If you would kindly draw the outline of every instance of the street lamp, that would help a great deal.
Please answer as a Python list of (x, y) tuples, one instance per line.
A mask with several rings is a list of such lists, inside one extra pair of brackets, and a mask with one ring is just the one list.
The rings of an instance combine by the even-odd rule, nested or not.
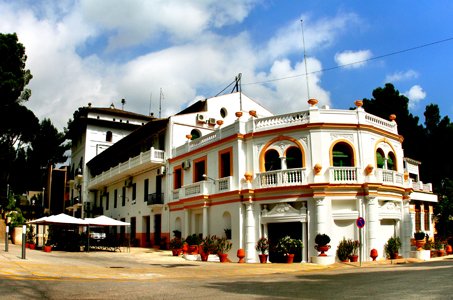
[(45, 195), (44, 197), (45, 193), (45, 187), (43, 187), (42, 190), (42, 206), (44, 209), (44, 199)]

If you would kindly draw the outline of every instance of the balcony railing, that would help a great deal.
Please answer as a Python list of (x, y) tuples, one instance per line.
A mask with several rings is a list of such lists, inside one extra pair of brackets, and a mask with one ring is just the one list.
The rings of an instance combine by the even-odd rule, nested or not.
[(306, 172), (304, 168), (296, 168), (298, 169), (293, 169), (270, 171), (266, 172), (257, 174), (258, 183), (260, 188), (280, 186), (301, 185), (306, 184)]
[(356, 167), (330, 167), (329, 170), (329, 174), (330, 182), (337, 183), (357, 183), (358, 181), (358, 171)]
[(383, 183), (401, 185), (403, 184), (404, 180), (403, 174), (393, 170), (381, 169), (377, 169), (376, 172), (376, 177)]
[(147, 195), (147, 205), (151, 205), (162, 204), (164, 203), (164, 193), (152, 193)]

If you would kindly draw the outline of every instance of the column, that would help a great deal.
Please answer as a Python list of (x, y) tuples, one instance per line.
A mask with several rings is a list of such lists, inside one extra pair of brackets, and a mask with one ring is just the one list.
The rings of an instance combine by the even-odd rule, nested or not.
[(302, 206), (300, 210), (301, 215), (305, 215), (305, 221), (301, 222), (302, 230), (302, 237), (303, 247), (304, 247), (302, 251), (302, 262), (304, 263), (308, 262), (308, 240), (307, 221), (307, 209), (306, 202), (302, 202)]
[(246, 256), (247, 254), (246, 262), (254, 262), (256, 261), (255, 240), (255, 221), (253, 209), (253, 203), (249, 202), (245, 204), (246, 206)]
[(189, 229), (190, 223), (190, 213), (189, 209), (185, 209), (184, 212), (184, 227), (182, 233), (182, 237), (187, 237), (190, 233), (190, 227)]
[[(378, 201), (377, 197), (367, 196), (367, 211), (366, 224), (365, 226), (367, 230), (367, 240), (368, 246), (366, 250), (362, 253), (364, 260), (368, 260), (369, 252), (370, 254), (371, 249), (377, 249), (377, 239), (379, 227), (379, 216)], [(386, 254), (383, 253), (378, 253), (379, 256), (382, 257)]]
[(203, 237), (205, 237), (209, 234), (208, 219), (208, 207), (205, 202), (203, 209), (203, 224), (202, 228), (203, 232), (202, 231)]
[(409, 200), (403, 200), (402, 205), (403, 227), (402, 232), (403, 236), (402, 243), (402, 254), (405, 258), (410, 256), (410, 242), (412, 235), (412, 221), (415, 217), (410, 211), (410, 209)]
[(420, 230), (426, 232), (430, 229), (426, 228), (425, 227), (425, 217), (426, 217), (425, 215), (424, 204), (420, 204)]
[(316, 199), (316, 213), (317, 219), (316, 223), (317, 233), (322, 233), (320, 234), (326, 233), (326, 235), (328, 230), (327, 221), (327, 209), (325, 204), (326, 200), (325, 197)]

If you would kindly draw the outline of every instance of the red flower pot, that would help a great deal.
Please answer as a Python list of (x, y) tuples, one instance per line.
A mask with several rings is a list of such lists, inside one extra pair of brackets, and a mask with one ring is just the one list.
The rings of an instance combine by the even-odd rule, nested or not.
[(200, 252), (200, 254), (201, 260), (206, 262), (207, 260), (208, 262), (209, 254), (209, 253), (204, 252)]
[(172, 252), (173, 256), (179, 256), (181, 254), (182, 250), (183, 249), (172, 249)]
[(448, 244), (446, 247), (446, 253), (449, 255), (453, 253), (453, 247), (452, 246)]
[(417, 251), (419, 251), (423, 250), (423, 248), (426, 243), (427, 242), (423, 239), (424, 240), (416, 240), (416, 243)]
[(198, 245), (189, 245), (188, 249), (188, 253), (193, 255), (197, 255), (199, 251), (197, 250), (199, 249)]
[(351, 255), (350, 257), (350, 261), (353, 262), (357, 262), (358, 260), (358, 255)]
[(43, 251), (46, 252), (51, 252), (52, 248), (52, 246), (43, 246)]
[(238, 263), (245, 263), (244, 257), (245, 259), (246, 254), (244, 249), (241, 248), (237, 250), (237, 256), (239, 259)]
[(228, 261), (228, 254), (224, 253), (218, 253), (219, 259), (221, 263), (229, 262)]
[(372, 249), (370, 252), (370, 256), (373, 260), (374, 262), (378, 256), (378, 251), (376, 249)]
[(287, 254), (286, 257), (286, 261), (288, 264), (292, 264), (294, 259), (294, 256), (296, 255), (292, 254)]
[(259, 254), (259, 257), (260, 263), (267, 263), (267, 261), (268, 255), (266, 254)]
[(30, 243), (29, 246), (30, 249), (33, 250), (36, 248), (36, 244), (32, 243)]
[(317, 256), (326, 256), (328, 255), (324, 253), (326, 252), (332, 247), (329, 245), (321, 245), (323, 246), (316, 245), (315, 248), (317, 251), (322, 252)]
[(183, 253), (186, 254), (188, 253), (189, 247), (187, 243), (184, 243), (182, 249)]

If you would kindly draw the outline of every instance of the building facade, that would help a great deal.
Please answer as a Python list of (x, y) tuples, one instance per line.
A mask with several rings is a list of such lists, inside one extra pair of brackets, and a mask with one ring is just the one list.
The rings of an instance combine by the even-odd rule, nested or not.
[[(356, 110), (341, 110), (318, 107), (316, 99), (309, 100), (309, 110), (276, 116), (240, 92), (200, 101), (168, 119), (155, 119), (135, 131), (87, 163), (87, 188), (90, 201), (95, 201), (95, 195), (102, 194), (101, 202), (105, 215), (131, 223), (131, 236), (139, 246), (166, 245), (175, 231), (181, 232), (183, 237), (193, 234), (222, 236), (231, 231), (232, 253), (241, 248), (245, 249), (248, 263), (257, 261), (256, 242), (263, 235), (273, 242), (286, 235), (303, 240), (304, 248), (295, 260), (308, 261), (318, 253), (314, 248), (314, 238), (317, 233), (327, 233), (331, 238), (331, 248), (327, 254), (335, 257), (336, 246), (343, 237), (362, 241), (362, 260), (369, 260), (370, 249), (377, 249), (380, 257), (384, 256), (383, 247), (390, 236), (399, 236), (403, 243), (401, 254), (408, 257), (413, 233), (417, 228), (433, 236), (432, 207), (437, 201), (430, 185), (421, 183), (418, 173), (418, 162), (404, 157), (402, 138), (398, 133), (395, 115), (385, 120), (365, 112), (358, 100)], [(362, 230), (355, 223), (358, 217), (364, 217), (366, 224)]]

